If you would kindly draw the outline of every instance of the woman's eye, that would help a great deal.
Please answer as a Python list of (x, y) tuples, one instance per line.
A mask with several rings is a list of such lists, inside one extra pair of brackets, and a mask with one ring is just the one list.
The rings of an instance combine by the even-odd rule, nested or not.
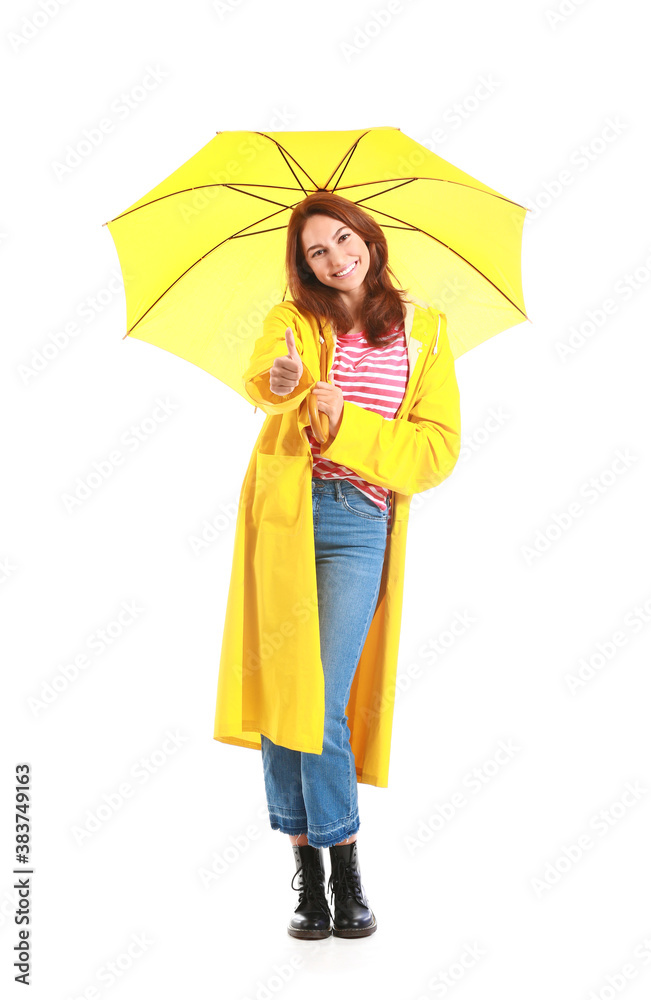
[[(317, 250), (313, 255), (313, 259), (314, 258), (324, 251), (320, 250)], [(350, 236), (350, 234), (346, 233), (342, 234), (339, 239)]]

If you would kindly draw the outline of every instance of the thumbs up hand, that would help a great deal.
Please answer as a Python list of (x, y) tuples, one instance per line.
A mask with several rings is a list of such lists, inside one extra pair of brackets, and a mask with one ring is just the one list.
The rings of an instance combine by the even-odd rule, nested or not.
[(296, 348), (292, 327), (286, 327), (285, 338), (288, 351), (287, 355), (276, 358), (270, 370), (269, 380), (270, 388), (274, 394), (284, 396), (291, 392), (298, 384), (303, 372), (303, 364)]

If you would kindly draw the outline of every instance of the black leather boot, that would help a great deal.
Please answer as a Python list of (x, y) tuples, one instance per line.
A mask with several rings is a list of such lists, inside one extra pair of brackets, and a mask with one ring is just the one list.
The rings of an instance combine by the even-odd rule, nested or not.
[[(306, 845), (292, 845), (297, 870), (292, 880), (292, 887), (300, 893), (297, 907), (287, 929), (290, 935), (299, 938), (325, 938), (331, 935), (331, 915), (325, 892), (325, 872), (322, 855), (322, 849)], [(299, 874), (299, 886), (294, 885), (295, 876)]]
[(334, 899), (333, 935), (341, 937), (358, 937), (370, 935), (377, 929), (376, 918), (368, 903), (361, 881), (361, 875), (358, 862), (357, 840), (348, 844), (336, 845), (329, 848), (331, 863), (331, 873), (328, 886)]

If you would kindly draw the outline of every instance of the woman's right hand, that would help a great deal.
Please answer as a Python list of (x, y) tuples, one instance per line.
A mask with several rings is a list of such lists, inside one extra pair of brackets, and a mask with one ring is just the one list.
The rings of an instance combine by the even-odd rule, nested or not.
[(270, 389), (274, 394), (284, 396), (291, 392), (298, 384), (303, 372), (303, 363), (297, 351), (292, 328), (287, 327), (285, 333), (286, 344), (288, 349), (288, 354), (275, 359), (269, 374)]

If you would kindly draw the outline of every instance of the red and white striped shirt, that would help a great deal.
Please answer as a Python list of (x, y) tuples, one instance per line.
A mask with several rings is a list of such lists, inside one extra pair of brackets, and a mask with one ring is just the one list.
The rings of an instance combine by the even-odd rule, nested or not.
[[(404, 324), (391, 328), (395, 335), (385, 346), (374, 347), (366, 340), (364, 331), (337, 336), (330, 376), (335, 385), (341, 389), (345, 399), (379, 414), (386, 419), (393, 419), (404, 397), (409, 375), (409, 368)], [(308, 424), (307, 434), (314, 460), (312, 474), (316, 479), (347, 479), (382, 510), (387, 508), (388, 489), (368, 482), (347, 467), (321, 456), (320, 447)]]

